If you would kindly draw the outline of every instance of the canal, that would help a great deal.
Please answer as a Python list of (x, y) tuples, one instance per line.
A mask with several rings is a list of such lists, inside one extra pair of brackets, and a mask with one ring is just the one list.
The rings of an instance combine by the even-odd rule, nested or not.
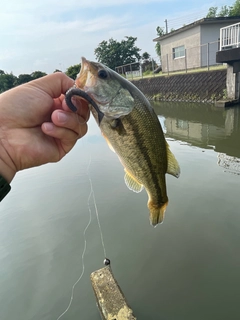
[(75, 285), (71, 307), (60, 319), (77, 320), (100, 319), (89, 277), (91, 272), (103, 266), (104, 253), (91, 188), (92, 184), (107, 257), (111, 259), (113, 272), (137, 318), (145, 320), (157, 319), (170, 320), (222, 320), (239, 318), (240, 218), (240, 108), (217, 109), (210, 105), (162, 102), (153, 104), (161, 122), (168, 142), (181, 167), (181, 175), (179, 179), (167, 175), (169, 203), (163, 224), (154, 229), (149, 223), (146, 191), (136, 194), (128, 190), (124, 183), (124, 171), (117, 157), (108, 147), (93, 119), (89, 120), (89, 132), (61, 162), (34, 168), (18, 173), (12, 184), (12, 191), (1, 204), (0, 227), (0, 320), (55, 320), (68, 308), (72, 292), (72, 287), (83, 272), (82, 259), (84, 247), (84, 271), (82, 279)]

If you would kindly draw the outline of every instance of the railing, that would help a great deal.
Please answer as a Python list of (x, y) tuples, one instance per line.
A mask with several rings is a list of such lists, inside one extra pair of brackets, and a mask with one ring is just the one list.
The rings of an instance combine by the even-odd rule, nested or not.
[(223, 50), (229, 49), (236, 48), (240, 47), (240, 23), (236, 23), (236, 24), (231, 25), (220, 29), (220, 51)]
[(207, 68), (208, 71), (211, 66), (217, 66), (216, 59), (216, 52), (219, 51), (219, 41), (212, 42), (206, 43), (199, 46), (195, 46), (186, 48), (183, 56), (181, 57), (175, 58), (173, 53), (162, 54), (161, 58), (162, 64), (162, 69), (163, 73), (166, 73), (182, 71), (188, 72), (190, 70), (196, 70), (200, 68)]
[(185, 48), (184, 55), (176, 58), (173, 52), (166, 54), (163, 53), (161, 57), (161, 62), (158, 57), (153, 57), (149, 59), (120, 66), (116, 67), (115, 71), (127, 77), (127, 79), (144, 78), (142, 77), (156, 76), (161, 69), (163, 74), (168, 74), (176, 72), (180, 72), (203, 71), (213, 69), (219, 66), (221, 68), (222, 64), (216, 62), (216, 52), (219, 51), (220, 45), (220, 41), (214, 41), (197, 46)]

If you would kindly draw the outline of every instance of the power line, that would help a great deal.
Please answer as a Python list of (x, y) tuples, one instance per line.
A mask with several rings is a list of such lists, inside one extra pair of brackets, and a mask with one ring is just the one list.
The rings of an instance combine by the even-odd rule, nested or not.
[(180, 16), (180, 17), (175, 18), (168, 20), (171, 21), (175, 21), (182, 20), (188, 18), (192, 18), (194, 16), (201, 16), (207, 13), (208, 10), (200, 10), (202, 11), (197, 11), (190, 14)]
[(164, 21), (166, 25), (166, 29), (170, 30), (173, 29), (177, 29), (183, 26), (184, 25), (192, 23), (195, 21), (203, 18), (206, 17), (208, 10), (200, 10), (202, 11), (195, 12), (191, 14), (180, 16), (182, 17), (175, 18), (168, 20), (167, 19)]

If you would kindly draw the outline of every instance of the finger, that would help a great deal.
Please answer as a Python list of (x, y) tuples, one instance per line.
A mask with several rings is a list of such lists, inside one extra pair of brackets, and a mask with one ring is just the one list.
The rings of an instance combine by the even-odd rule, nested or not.
[(28, 83), (30, 85), (40, 89), (49, 94), (52, 98), (56, 98), (65, 93), (70, 87), (74, 85), (74, 80), (70, 78), (65, 74), (61, 72), (57, 72), (52, 74), (51, 74), (38, 79), (32, 81)]
[(75, 132), (69, 129), (67, 129), (62, 127), (58, 127), (54, 124), (51, 122), (46, 122), (42, 124), (42, 131), (47, 135), (58, 140), (58, 145), (59, 143), (62, 147), (65, 153), (69, 152), (75, 144), (77, 140), (85, 135), (87, 131), (87, 125), (85, 122), (82, 126), (81, 133), (81, 135), (79, 135)]
[[(47, 123), (42, 124), (42, 131), (47, 135), (53, 138), (55, 138), (55, 142), (58, 148), (59, 155), (58, 157), (58, 161), (62, 158), (72, 149), (79, 137), (75, 132), (69, 129), (64, 128), (55, 126), (53, 123), (49, 122)], [(81, 130), (83, 135), (86, 133), (87, 129), (87, 125), (85, 123), (85, 130)]]
[(87, 123), (85, 122), (82, 123), (77, 132), (68, 128), (64, 127), (60, 127), (51, 122), (46, 122), (42, 124), (42, 131), (49, 136), (60, 140), (65, 143), (74, 145), (77, 139), (81, 138), (82, 137), (86, 134), (87, 130)]
[(55, 125), (59, 127), (63, 127), (67, 129), (69, 129), (75, 132), (78, 136), (82, 136), (81, 131), (82, 131), (82, 127), (86, 124), (86, 122), (85, 118), (82, 117), (75, 113), (61, 110), (55, 110), (52, 114), (52, 118), (51, 116), (52, 121)]

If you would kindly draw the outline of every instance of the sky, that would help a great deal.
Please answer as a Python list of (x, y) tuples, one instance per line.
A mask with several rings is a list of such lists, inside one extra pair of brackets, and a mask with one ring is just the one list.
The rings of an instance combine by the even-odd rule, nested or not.
[(100, 42), (112, 38), (118, 41), (123, 40), (125, 36), (137, 37), (136, 45), (141, 49), (140, 54), (147, 52), (156, 59), (155, 44), (152, 40), (157, 37), (156, 30), (157, 25), (165, 28), (167, 19), (168, 29), (177, 28), (206, 16), (209, 8), (213, 6), (220, 8), (224, 5), (232, 5), (235, 1), (221, 0), (102, 0), (0, 0), (0, 69), (7, 73), (11, 72), (15, 75), (37, 71), (52, 73), (56, 68), (65, 71), (70, 66), (80, 63), (82, 55), (90, 60), (96, 60), (94, 53)]

